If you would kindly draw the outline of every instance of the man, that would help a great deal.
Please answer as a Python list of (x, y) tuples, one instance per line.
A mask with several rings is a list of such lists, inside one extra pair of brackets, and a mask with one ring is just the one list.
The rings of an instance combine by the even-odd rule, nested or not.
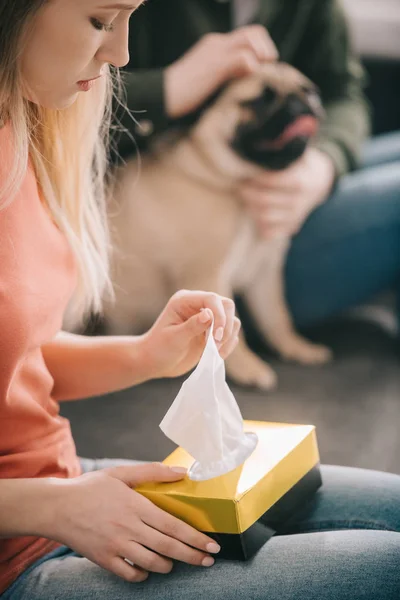
[[(150, 0), (135, 14), (130, 35), (131, 58), (127, 78), (127, 103), (137, 119), (136, 126), (126, 117), (123, 122), (131, 130), (140, 148), (146, 149), (148, 141), (177, 121), (192, 113), (227, 80), (251, 72), (259, 61), (276, 59), (275, 46), (281, 60), (294, 65), (318, 85), (327, 114), (317, 139), (301, 159), (287, 170), (279, 172), (267, 171), (256, 180), (243, 182), (242, 195), (263, 236), (294, 235), (287, 265), (287, 296), (297, 326), (306, 326), (322, 320), (344, 309), (369, 299), (371, 295), (396, 283), (400, 275), (400, 137), (392, 138), (390, 147), (384, 138), (370, 146), (361, 171), (348, 175), (358, 165), (370, 127), (369, 110), (362, 91), (364, 79), (363, 71), (351, 48), (347, 24), (339, 0)], [(123, 158), (135, 151), (132, 141), (124, 134), (118, 147)]]

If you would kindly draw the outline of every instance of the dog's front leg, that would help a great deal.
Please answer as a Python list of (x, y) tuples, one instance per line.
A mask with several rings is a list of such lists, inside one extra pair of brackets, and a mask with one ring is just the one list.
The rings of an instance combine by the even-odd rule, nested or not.
[(235, 382), (241, 385), (250, 386), (254, 386), (264, 390), (271, 390), (277, 385), (277, 376), (273, 369), (255, 353), (251, 351), (246, 342), (243, 332), (239, 333), (239, 343), (233, 352), (226, 360), (226, 368), (228, 376)]
[[(243, 332), (239, 333), (239, 343), (233, 352), (226, 360), (226, 365), (227, 375), (236, 383), (247, 386), (254, 386), (264, 390), (270, 390), (276, 386), (277, 378), (275, 373), (269, 365), (253, 352), (251, 351), (246, 342)], [(212, 277), (196, 278), (192, 277), (180, 282), (182, 287), (188, 289), (201, 289), (214, 292), (226, 297), (233, 298), (233, 291), (229, 282), (226, 277), (219, 273)]]
[(289, 239), (282, 239), (264, 243), (265, 253), (265, 258), (261, 261), (254, 278), (248, 285), (244, 295), (247, 306), (261, 332), (267, 341), (283, 358), (305, 364), (321, 364), (327, 362), (331, 357), (331, 351), (326, 347), (312, 343), (298, 334), (295, 329), (286, 302), (284, 284), (284, 266), (289, 245)]

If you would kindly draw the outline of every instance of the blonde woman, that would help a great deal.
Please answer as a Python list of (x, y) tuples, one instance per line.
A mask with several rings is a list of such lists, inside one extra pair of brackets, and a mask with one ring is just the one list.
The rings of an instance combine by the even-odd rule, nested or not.
[(196, 364), (204, 346), (204, 334), (214, 318), (214, 333), (221, 355), (226, 358), (235, 346), (240, 325), (230, 300), (204, 292), (181, 292), (173, 297), (151, 330), (141, 337), (99, 338), (89, 339), (60, 332), (67, 304), (77, 314), (99, 309), (108, 284), (107, 265), (108, 240), (104, 216), (104, 177), (111, 88), (109, 66), (119, 67), (127, 63), (128, 20), (134, 8), (125, 0), (116, 5), (110, 0), (0, 0), (0, 182), (1, 186), (0, 249), (0, 600), (178, 599), (211, 598), (320, 598), (399, 598), (400, 586), (398, 566), (400, 561), (400, 478), (393, 475), (325, 467), (323, 490), (301, 516), (264, 547), (250, 564), (219, 563), (209, 571), (219, 550), (214, 541), (164, 512), (129, 487), (144, 481), (179, 481), (185, 473), (160, 465), (78, 460), (68, 423), (58, 415), (58, 402), (111, 392), (152, 378), (182, 375)]

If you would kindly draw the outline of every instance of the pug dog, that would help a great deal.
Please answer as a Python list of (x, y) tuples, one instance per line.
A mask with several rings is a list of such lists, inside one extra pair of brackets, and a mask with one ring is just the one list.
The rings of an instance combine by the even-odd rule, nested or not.
[[(312, 82), (291, 66), (283, 63), (265, 63), (256, 74), (231, 82), (203, 112), (196, 123), (183, 135), (172, 141), (161, 143), (141, 158), (140, 168), (135, 158), (116, 170), (109, 216), (115, 251), (113, 259), (112, 274), (116, 300), (105, 307), (105, 322), (107, 331), (114, 334), (141, 333), (151, 326), (170, 296), (179, 289), (203, 289), (230, 297), (241, 294), (264, 340), (284, 358), (304, 364), (320, 364), (330, 360), (330, 349), (307, 341), (295, 331), (285, 300), (283, 270), (290, 239), (261, 239), (252, 220), (238, 196), (237, 189), (242, 180), (251, 178), (264, 169), (284, 169), (301, 157), (310, 141), (315, 135), (323, 112), (317, 90)], [(242, 334), (238, 345), (226, 364), (228, 376), (238, 383), (268, 389), (275, 386), (276, 376), (272, 368), (249, 349)]]

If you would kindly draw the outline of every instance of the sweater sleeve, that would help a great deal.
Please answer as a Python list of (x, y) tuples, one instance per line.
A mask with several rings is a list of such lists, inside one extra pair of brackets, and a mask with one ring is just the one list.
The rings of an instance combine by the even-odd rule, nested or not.
[(320, 88), (326, 116), (315, 143), (317, 147), (330, 156), (335, 166), (337, 177), (357, 167), (362, 143), (370, 132), (370, 110), (364, 95), (365, 74), (359, 61), (352, 50), (349, 30), (343, 10), (338, 0), (317, 0), (314, 4), (294, 65), (306, 74)]
[(121, 158), (125, 158), (139, 149), (145, 149), (152, 137), (166, 130), (169, 124), (169, 119), (165, 107), (164, 82), (164, 69), (160, 68), (152, 69), (137, 69), (125, 72), (123, 76), (125, 92), (123, 103), (127, 107), (121, 106), (116, 109), (117, 119), (123, 130), (117, 136), (118, 153)]

